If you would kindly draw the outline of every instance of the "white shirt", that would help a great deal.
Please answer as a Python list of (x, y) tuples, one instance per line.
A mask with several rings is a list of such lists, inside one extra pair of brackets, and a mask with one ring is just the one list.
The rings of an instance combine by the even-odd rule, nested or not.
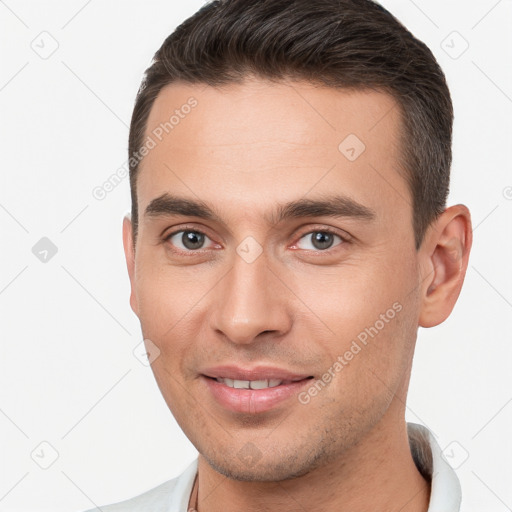
[[(416, 464), (424, 474), (431, 475), (431, 494), (428, 512), (460, 512), (461, 490), (459, 481), (454, 471), (445, 459), (437, 442), (427, 428), (418, 424), (408, 423), (408, 432), (414, 460)], [(192, 488), (197, 471), (197, 459), (195, 459), (181, 475), (131, 499), (99, 508), (92, 509), (85, 512), (187, 512)]]

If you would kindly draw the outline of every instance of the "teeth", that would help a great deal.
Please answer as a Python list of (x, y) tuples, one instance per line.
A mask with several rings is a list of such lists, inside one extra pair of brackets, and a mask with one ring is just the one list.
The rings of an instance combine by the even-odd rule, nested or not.
[(216, 378), (217, 381), (226, 385), (229, 387), (237, 389), (252, 389), (256, 390), (269, 388), (271, 387), (275, 387), (283, 383), (283, 381), (279, 379), (258, 380), (252, 381), (244, 380), (240, 380), (225, 378)]
[(264, 389), (270, 386), (268, 380), (258, 380), (256, 381), (251, 381), (250, 384), (250, 388), (253, 389)]

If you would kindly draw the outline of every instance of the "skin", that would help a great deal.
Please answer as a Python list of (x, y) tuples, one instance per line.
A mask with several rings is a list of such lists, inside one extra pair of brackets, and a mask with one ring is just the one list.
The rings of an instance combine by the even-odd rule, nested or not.
[[(471, 246), (470, 211), (461, 204), (446, 209), (430, 227), (419, 250), (415, 250), (410, 190), (398, 169), (400, 116), (395, 100), (386, 93), (336, 90), (300, 82), (271, 82), (249, 77), (242, 83), (215, 88), (176, 82), (162, 90), (154, 104), (147, 125), (147, 135), (193, 95), (199, 104), (142, 159), (138, 183), (139, 229), (134, 249), (130, 219), (124, 219), (123, 237), (131, 289), (130, 305), (141, 322), (142, 333), (161, 352), (151, 365), (160, 390), (181, 428), (199, 451), (199, 511), (367, 511), (425, 512), (428, 507), (430, 485), (420, 475), (411, 456), (405, 426), (405, 403), (418, 326), (431, 327), (443, 322), (452, 311), (462, 286)], [(264, 413), (235, 413), (220, 406), (207, 390), (199, 374), (208, 366), (231, 364), (246, 366), (265, 364), (320, 379), (366, 327), (372, 326), (396, 302), (403, 308), (305, 405), (295, 397)], [(314, 200), (341, 192), (374, 212), (374, 218), (315, 216), (272, 221), (276, 205), (304, 198)], [(219, 215), (217, 221), (186, 215), (144, 216), (150, 202), (165, 193), (205, 202)], [(166, 236), (181, 230), (196, 230), (207, 234), (202, 248), (189, 250), (179, 243), (182, 234), (166, 240)], [(356, 134), (367, 148), (351, 162), (337, 148), (348, 134)], [(249, 235), (262, 247), (262, 253), (249, 264), (236, 250)], [(336, 232), (330, 249), (315, 247), (311, 234), (326, 229)], [(255, 456), (252, 462), (242, 456), (248, 450)]]

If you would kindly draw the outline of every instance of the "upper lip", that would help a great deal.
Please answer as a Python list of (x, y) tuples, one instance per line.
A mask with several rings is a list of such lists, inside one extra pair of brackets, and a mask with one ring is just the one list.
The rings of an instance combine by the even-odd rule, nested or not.
[(285, 369), (262, 365), (250, 368), (231, 365), (224, 365), (222, 366), (209, 367), (202, 370), (201, 374), (211, 378), (227, 378), (235, 380), (254, 381), (260, 380), (277, 379), (285, 381), (298, 381), (310, 377), (310, 375), (292, 372)]

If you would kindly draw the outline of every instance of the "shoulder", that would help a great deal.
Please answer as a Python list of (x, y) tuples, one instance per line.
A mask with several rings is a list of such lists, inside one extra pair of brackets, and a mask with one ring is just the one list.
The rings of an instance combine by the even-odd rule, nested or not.
[(87, 510), (86, 512), (145, 512), (149, 511), (154, 512), (174, 512), (182, 509), (183, 502), (187, 504), (193, 482), (197, 468), (197, 461), (194, 461), (181, 475), (165, 482), (141, 494), (126, 500)]
[(175, 489), (178, 478), (176, 478), (165, 482), (156, 487), (130, 499), (89, 510), (85, 512), (131, 512), (149, 510), (156, 512), (167, 512), (169, 503)]

